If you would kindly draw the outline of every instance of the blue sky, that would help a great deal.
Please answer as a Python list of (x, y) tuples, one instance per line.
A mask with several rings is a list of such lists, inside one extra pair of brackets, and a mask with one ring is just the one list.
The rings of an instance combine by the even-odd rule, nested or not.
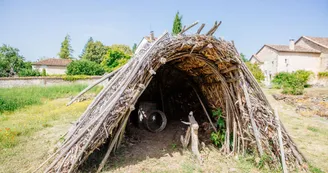
[[(126, 44), (130, 46), (134, 43), (138, 43), (143, 36), (148, 34), (151, 29), (158, 36), (166, 30), (171, 31), (174, 15), (178, 10), (183, 16), (183, 24), (190, 24), (197, 20), (201, 23), (206, 23), (205, 32), (217, 20), (223, 22), (214, 36), (234, 41), (239, 52), (246, 54), (247, 58), (254, 54), (265, 44), (287, 44), (290, 38), (296, 39), (303, 35), (328, 37), (328, 0), (266, 0), (228, 1), (195, 1), (191, 0), (185, 1), (166, 0), (148, 1), (141, 0), (129, 1), (124, 0), (120, 1), (100, 0), (95, 1), (75, 0), (54, 0), (50, 1), (38, 0), (0, 0), (0, 44), (8, 44), (19, 49), (21, 54), (28, 60), (34, 61), (41, 57), (57, 57), (62, 42), (66, 34), (70, 34), (72, 39), (71, 43), (74, 50), (74, 57), (78, 56), (90, 36), (108, 45), (115, 44)], [(189, 32), (195, 32), (196, 28)]]

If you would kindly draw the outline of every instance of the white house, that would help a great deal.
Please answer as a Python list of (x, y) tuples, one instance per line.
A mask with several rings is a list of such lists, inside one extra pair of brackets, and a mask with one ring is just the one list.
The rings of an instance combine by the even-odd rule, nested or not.
[(320, 37), (314, 37), (302, 36), (295, 42), (291, 39), (289, 45), (264, 45), (256, 54), (251, 56), (250, 63), (258, 63), (265, 76), (265, 84), (269, 85), (272, 79), (276, 73), (283, 72), (292, 72), (298, 70), (308, 70), (313, 72), (316, 74), (321, 71), (324, 71), (328, 69), (328, 38)]
[(146, 43), (149, 43), (155, 41), (157, 38), (154, 37), (154, 33), (155, 32), (151, 31), (149, 36), (147, 36), (143, 37), (141, 41), (139, 43), (135, 51), (135, 54), (137, 54)]
[(51, 58), (49, 59), (41, 60), (37, 62), (32, 63), (32, 68), (40, 71), (41, 73), (43, 69), (45, 69), (46, 73), (51, 75), (54, 74), (65, 74), (68, 63), (69, 64), (73, 61), (69, 59), (61, 59)]

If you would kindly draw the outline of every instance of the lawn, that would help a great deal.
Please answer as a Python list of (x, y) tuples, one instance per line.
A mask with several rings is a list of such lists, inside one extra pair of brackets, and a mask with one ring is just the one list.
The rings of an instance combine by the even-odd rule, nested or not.
[[(42, 87), (36, 86), (26, 87), (4, 88), (0, 88), (0, 114), (6, 111), (13, 111), (30, 105), (41, 104), (47, 99), (53, 99), (71, 96), (75, 95), (87, 87), (87, 85), (77, 84), (72, 85), (66, 85), (56, 86)], [(97, 87), (90, 91), (93, 92), (98, 92), (102, 87)]]

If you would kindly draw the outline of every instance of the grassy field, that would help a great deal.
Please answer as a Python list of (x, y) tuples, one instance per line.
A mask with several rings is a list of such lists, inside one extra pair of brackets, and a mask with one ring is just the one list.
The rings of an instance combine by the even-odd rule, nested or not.
[[(67, 85), (55, 86), (43, 87), (35, 86), (27, 87), (5, 88), (0, 88), (0, 115), (2, 112), (9, 111), (13, 111), (23, 107), (31, 105), (40, 104), (44, 102), (44, 100), (49, 99), (53, 99), (71, 96), (75, 95), (87, 87), (87, 85), (77, 84), (73, 85)], [(94, 89), (90, 91), (92, 92), (98, 92), (100, 88), (101, 87), (97, 87)]]
[[(51, 126), (51, 122), (57, 120), (62, 114), (62, 109), (52, 108), (51, 106), (45, 107), (41, 106), (35, 106), (32, 108), (29, 107), (32, 105), (40, 105), (47, 104), (51, 100), (59, 98), (71, 96), (75, 95), (86, 87), (86, 85), (67, 85), (63, 86), (37, 87), (11, 88), (7, 89), (1, 88), (0, 91), (0, 112), (2, 112), (0, 115), (0, 151), (5, 148), (10, 148), (16, 145), (18, 136), (29, 136), (30, 134), (43, 128)], [(99, 91), (100, 87), (97, 87), (90, 92), (94, 93)], [(11, 113), (20, 109), (24, 109), (24, 112)]]
[(0, 135), (0, 173), (25, 172), (30, 168), (35, 168), (53, 152), (58, 142), (62, 141), (62, 137), (75, 120), (81, 115), (91, 101), (86, 101), (75, 103), (68, 107), (65, 104), (70, 100), (66, 98), (59, 99), (46, 101), (41, 105), (35, 105), (24, 108), (13, 113), (4, 113), (5, 119), (1, 118), (0, 123), (1, 130)]

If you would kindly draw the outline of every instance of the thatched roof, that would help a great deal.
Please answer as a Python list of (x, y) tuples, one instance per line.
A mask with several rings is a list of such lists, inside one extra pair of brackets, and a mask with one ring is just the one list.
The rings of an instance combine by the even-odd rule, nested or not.
[[(220, 23), (215, 25), (207, 34), (199, 34), (203, 26), (194, 35), (184, 35), (185, 30), (176, 36), (172, 36), (166, 32), (154, 42), (146, 44), (138, 54), (134, 55), (128, 63), (118, 70), (104, 77), (111, 77), (109, 82), (89, 106), (69, 132), (64, 143), (59, 150), (45, 162), (52, 161), (45, 172), (75, 172), (93, 151), (109, 141), (109, 148), (100, 166), (99, 172), (107, 160), (110, 153), (116, 150), (120, 145), (129, 116), (140, 96), (147, 87), (158, 69), (162, 66), (167, 65), (177, 68), (191, 76), (200, 89), (211, 109), (222, 108), (226, 126), (226, 136), (222, 151), (226, 154), (245, 154), (248, 150), (259, 156), (268, 156), (273, 159), (267, 162), (271, 165), (276, 166), (280, 165), (282, 149), (284, 150), (287, 165), (290, 169), (299, 166), (305, 162), (303, 157), (281, 123), (277, 121), (273, 110), (255, 79), (241, 59), (233, 43), (212, 36)], [(283, 148), (279, 144), (279, 125), (281, 125)]]

